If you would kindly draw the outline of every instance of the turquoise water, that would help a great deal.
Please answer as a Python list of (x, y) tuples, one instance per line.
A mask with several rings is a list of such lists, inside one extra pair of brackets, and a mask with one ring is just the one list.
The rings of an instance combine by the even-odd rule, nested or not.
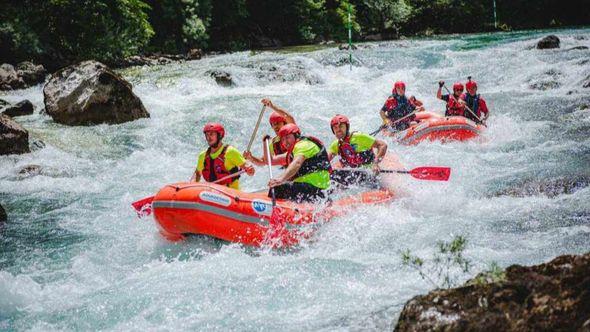
[[(427, 258), (436, 250), (436, 242), (464, 234), (470, 242), (465, 254), (473, 261), (473, 275), (495, 261), (502, 265), (539, 263), (560, 254), (587, 252), (590, 248), (590, 188), (582, 186), (571, 193), (549, 197), (539, 193), (522, 197), (499, 195), (502, 191), (521, 187), (530, 182), (590, 177), (590, 134), (589, 93), (581, 87), (590, 73), (589, 50), (565, 51), (572, 46), (590, 46), (590, 29), (552, 31), (562, 39), (562, 49), (541, 51), (530, 49), (547, 31), (473, 35), (363, 44), (354, 54), (360, 66), (341, 65), (347, 54), (332, 48), (297, 53), (245, 52), (209, 57), (199, 61), (123, 71), (152, 117), (116, 126), (64, 127), (37, 113), (17, 120), (30, 131), (31, 139), (42, 140), (47, 146), (24, 156), (0, 156), (0, 200), (11, 218), (0, 230), (0, 330), (143, 330), (147, 329), (214, 330), (390, 330), (405, 301), (429, 290), (430, 285), (402, 266), (400, 252), (407, 248)], [(473, 75), (493, 112), (483, 143), (423, 144), (415, 147), (389, 146), (409, 168), (425, 165), (447, 165), (454, 171), (449, 183), (436, 183), (406, 179), (407, 195), (387, 205), (362, 208), (321, 228), (313, 238), (294, 251), (282, 252), (248, 248), (196, 236), (176, 245), (162, 240), (152, 219), (138, 220), (129, 205), (132, 201), (152, 194), (166, 184), (190, 178), (198, 152), (205, 148), (200, 128), (207, 121), (221, 121), (228, 128), (227, 141), (244, 149), (261, 106), (259, 100), (266, 96), (293, 113), (304, 131), (331, 141), (328, 121), (335, 112), (348, 114), (355, 130), (372, 131), (379, 123), (378, 111), (396, 79), (406, 80), (409, 93), (423, 100), (427, 109), (442, 112), (444, 105), (435, 98), (438, 80), (450, 82)], [(3, 100), (30, 99), (39, 108), (43, 106), (42, 86), (3, 94)], [(216, 69), (230, 71), (236, 84), (230, 88), (219, 87), (205, 72)], [(246, 190), (265, 186), (267, 171), (260, 167), (255, 177), (244, 180)], [(42, 165), (41, 175), (26, 177), (18, 175), (20, 168), (30, 164)], [(558, 87), (544, 91), (531, 89), (532, 85), (557, 81)], [(271, 132), (265, 122), (260, 132)], [(460, 274), (458, 282), (470, 276)]]

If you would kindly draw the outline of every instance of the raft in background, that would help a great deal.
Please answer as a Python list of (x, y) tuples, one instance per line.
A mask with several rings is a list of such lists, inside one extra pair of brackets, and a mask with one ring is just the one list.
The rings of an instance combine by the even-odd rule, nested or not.
[(386, 129), (381, 130), (384, 136), (394, 137), (395, 140), (401, 144), (408, 145), (414, 145), (426, 140), (431, 141), (440, 141), (444, 143), (452, 141), (467, 141), (479, 137), (482, 132), (486, 127), (462, 116), (450, 116), (444, 117), (428, 111), (424, 111), (416, 113), (416, 118), (417, 122), (404, 131), (398, 132), (391, 132)]

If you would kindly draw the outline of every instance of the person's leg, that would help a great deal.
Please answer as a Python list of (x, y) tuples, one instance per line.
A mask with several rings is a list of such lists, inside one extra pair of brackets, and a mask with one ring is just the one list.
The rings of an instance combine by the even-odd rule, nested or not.
[(342, 170), (334, 170), (331, 175), (331, 179), (340, 185), (346, 187), (352, 185), (357, 185), (370, 188), (375, 188), (379, 187), (379, 183), (375, 175), (368, 169), (364, 170), (360, 169), (358, 171)]
[[(316, 187), (306, 183), (292, 182), (275, 187), (274, 186), (275, 194), (276, 199), (283, 199), (292, 200), (298, 202), (308, 202), (317, 201), (318, 199), (322, 199), (326, 197), (324, 191)], [(271, 195), (270, 190), (269, 192), (269, 198)]]

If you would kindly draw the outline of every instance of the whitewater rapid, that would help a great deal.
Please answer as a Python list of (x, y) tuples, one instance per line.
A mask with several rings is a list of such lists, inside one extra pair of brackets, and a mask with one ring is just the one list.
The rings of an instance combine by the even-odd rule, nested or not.
[[(55, 124), (48, 116), (37, 114), (15, 119), (29, 131), (32, 140), (44, 142), (45, 147), (24, 155), (0, 157), (0, 202), (9, 213), (9, 221), (0, 228), (0, 330), (268, 330), (391, 330), (405, 301), (431, 288), (417, 273), (402, 266), (400, 251), (407, 249), (420, 256), (431, 257), (439, 242), (463, 234), (469, 242), (465, 255), (473, 261), (472, 273), (458, 276), (458, 283), (487, 268), (492, 261), (504, 267), (511, 264), (536, 264), (560, 254), (587, 252), (590, 248), (590, 188), (583, 185), (572, 192), (551, 197), (540, 193), (518, 197), (499, 194), (533, 181), (580, 179), (590, 179), (590, 96), (582, 86), (590, 74), (589, 49), (566, 50), (575, 46), (590, 46), (590, 29), (550, 31), (562, 39), (561, 49), (540, 51), (531, 48), (547, 31), (449, 36), (364, 44), (354, 54), (357, 66), (343, 65), (347, 52), (328, 47), (313, 51), (243, 52), (208, 57), (202, 60), (153, 67), (131, 68), (122, 71), (151, 114), (151, 118), (114, 126), (70, 127)], [(422, 100), (428, 110), (442, 112), (444, 105), (435, 98), (439, 79), (449, 84), (473, 75), (492, 113), (482, 142), (389, 146), (408, 168), (426, 165), (451, 166), (453, 174), (447, 184), (406, 179), (408, 194), (387, 205), (365, 207), (323, 226), (311, 240), (294, 250), (284, 252), (248, 248), (196, 236), (176, 245), (161, 239), (152, 218), (138, 220), (129, 203), (154, 193), (165, 184), (190, 179), (199, 151), (205, 148), (201, 128), (206, 121), (221, 121), (227, 128), (227, 141), (242, 149), (246, 146), (261, 106), (260, 99), (266, 97), (292, 113), (304, 132), (332, 141), (328, 121), (336, 113), (349, 115), (354, 130), (373, 131), (379, 124), (378, 112), (396, 79), (406, 81), (409, 93)], [(0, 94), (0, 98), (14, 103), (26, 97), (39, 109), (43, 108), (42, 86)], [(235, 86), (219, 87), (208, 73), (214, 69), (231, 73)], [(243, 180), (244, 189), (263, 188), (267, 181), (265, 169), (259, 168), (255, 177)], [(29, 177), (17, 174), (23, 165), (42, 165), (42, 174)], [(271, 130), (264, 121), (259, 137)], [(533, 87), (549, 83), (553, 88), (540, 90)], [(258, 138), (255, 154), (261, 151)]]

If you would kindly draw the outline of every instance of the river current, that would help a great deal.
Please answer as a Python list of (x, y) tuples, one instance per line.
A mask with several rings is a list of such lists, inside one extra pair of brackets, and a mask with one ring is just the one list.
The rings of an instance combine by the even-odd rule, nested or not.
[[(57, 124), (41, 113), (15, 119), (30, 131), (31, 140), (45, 143), (30, 154), (0, 157), (0, 201), (9, 213), (9, 221), (0, 227), (0, 330), (254, 330), (277, 331), (391, 330), (406, 300), (429, 291), (432, 286), (402, 264), (401, 252), (406, 249), (429, 259), (437, 249), (437, 242), (460, 234), (469, 239), (465, 254), (472, 262), (471, 272), (457, 275), (458, 284), (496, 262), (501, 266), (540, 263), (561, 254), (590, 251), (590, 89), (582, 87), (590, 75), (590, 49), (567, 50), (576, 46), (590, 46), (590, 29), (577, 29), (449, 36), (363, 44), (354, 52), (355, 66), (346, 65), (347, 53), (334, 47), (225, 54), (190, 62), (122, 70), (152, 117), (119, 125), (68, 127)], [(429, 110), (442, 113), (445, 105), (436, 99), (437, 82), (444, 79), (448, 85), (473, 75), (492, 113), (482, 142), (441, 144), (425, 143), (410, 147), (390, 143), (390, 148), (408, 168), (427, 165), (452, 167), (451, 180), (444, 183), (405, 179), (406, 195), (385, 205), (363, 207), (322, 227), (311, 240), (291, 251), (246, 248), (197, 235), (177, 244), (162, 239), (152, 218), (138, 219), (129, 203), (154, 193), (165, 184), (190, 179), (198, 152), (206, 147), (201, 130), (203, 123), (216, 120), (226, 125), (227, 141), (244, 150), (265, 96), (292, 113), (303, 131), (330, 142), (333, 138), (327, 123), (336, 112), (350, 116), (353, 130), (371, 131), (380, 125), (378, 112), (396, 79), (406, 81), (408, 94), (418, 96)], [(31, 88), (0, 94), (0, 98), (13, 102), (26, 98), (43, 109), (42, 84)], [(536, 40), (552, 32), (561, 39), (561, 49), (535, 50)], [(266, 169), (260, 167), (254, 177), (242, 181), (246, 190), (262, 188), (268, 180)], [(233, 75), (233, 87), (219, 87), (207, 72), (220, 69)], [(32, 164), (43, 167), (37, 176), (18, 174), (21, 167)], [(254, 151), (260, 155), (260, 136), (272, 130), (264, 120)]]

